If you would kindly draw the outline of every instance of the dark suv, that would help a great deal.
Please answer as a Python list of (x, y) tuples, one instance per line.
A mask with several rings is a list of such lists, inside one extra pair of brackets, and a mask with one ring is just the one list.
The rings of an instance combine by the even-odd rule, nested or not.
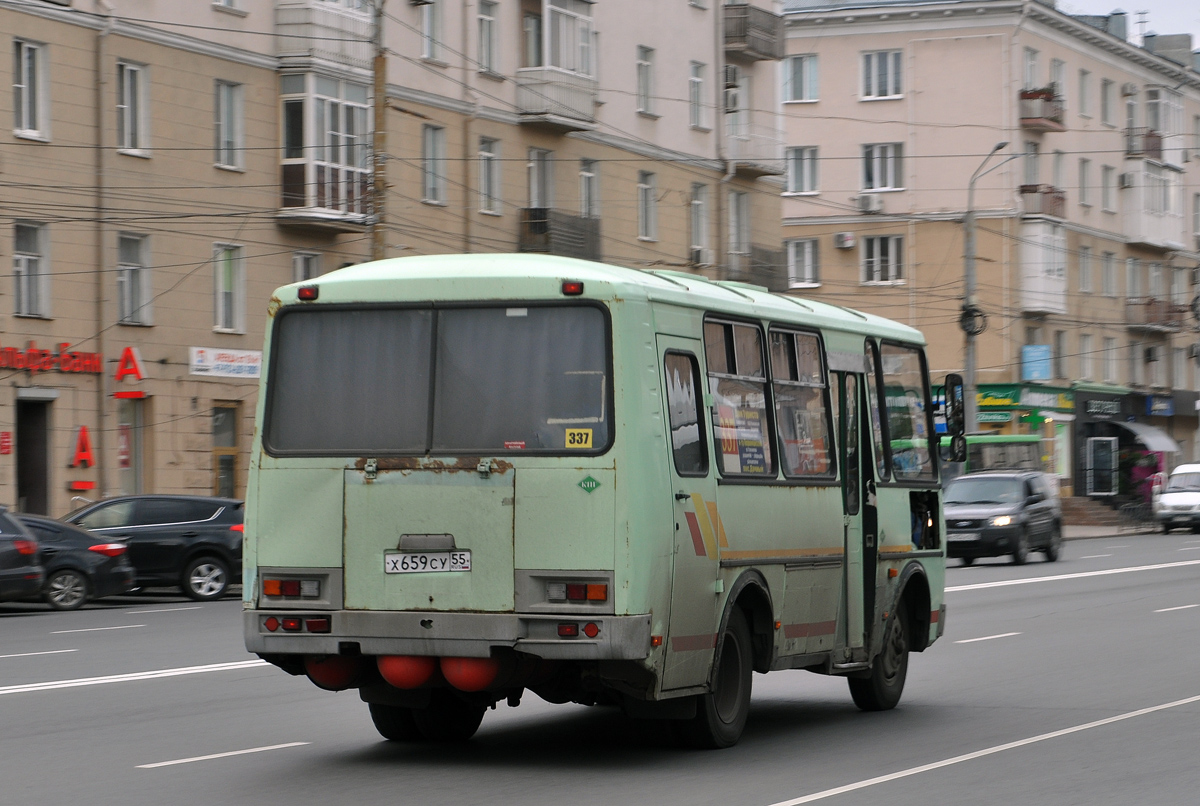
[(41, 564), (38, 540), (8, 513), (5, 507), (0, 506), (0, 601), (6, 601), (34, 597), (40, 594), (44, 580), (44, 569)]
[(960, 558), (965, 565), (971, 564), (975, 558), (1011, 555), (1013, 564), (1024, 564), (1030, 550), (1043, 551), (1047, 561), (1056, 561), (1060, 555), (1062, 542), (1061, 511), (1057, 495), (1043, 473), (1030, 471), (970, 473), (946, 483), (944, 499), (948, 558)]
[(226, 593), (230, 584), (240, 581), (243, 531), (243, 502), (234, 499), (176, 495), (140, 495), (111, 498), (85, 506), (66, 515), (63, 520), (107, 537), (127, 543), (129, 559), (135, 570), (139, 586), (178, 585), (184, 594), (196, 600), (217, 599)]

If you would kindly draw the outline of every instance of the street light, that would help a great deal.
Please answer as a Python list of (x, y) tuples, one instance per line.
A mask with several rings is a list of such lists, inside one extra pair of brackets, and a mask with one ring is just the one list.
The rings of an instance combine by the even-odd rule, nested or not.
[(965, 407), (965, 425), (967, 433), (978, 430), (977, 409), (976, 350), (975, 339), (986, 327), (983, 313), (976, 303), (976, 272), (975, 265), (976, 255), (974, 197), (975, 181), (1017, 157), (1016, 153), (988, 169), (983, 170), (994, 154), (1008, 146), (1008, 140), (996, 144), (986, 156), (972, 175), (968, 183), (967, 206), (964, 218), (964, 295), (960, 325), (965, 335), (964, 397)]

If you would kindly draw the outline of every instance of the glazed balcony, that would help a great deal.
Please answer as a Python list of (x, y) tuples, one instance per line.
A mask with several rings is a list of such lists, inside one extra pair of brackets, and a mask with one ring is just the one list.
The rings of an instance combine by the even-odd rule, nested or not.
[(1146, 127), (1133, 127), (1126, 130), (1126, 156), (1130, 158), (1143, 158), (1161, 161), (1163, 157), (1163, 139), (1161, 133)]
[(595, 129), (595, 106), (597, 98), (597, 83), (594, 78), (551, 67), (519, 68), (516, 77), (517, 94), (516, 101), (520, 124), (538, 126), (558, 132), (587, 131)]
[(728, 4), (723, 6), (725, 51), (727, 56), (748, 60), (777, 60), (784, 57), (783, 17), (767, 10), (746, 4)]
[(1061, 218), (1065, 216), (1066, 204), (1065, 192), (1051, 185), (1039, 184), (1037, 185), (1022, 185), (1019, 190), (1024, 204), (1025, 215), (1041, 215)]

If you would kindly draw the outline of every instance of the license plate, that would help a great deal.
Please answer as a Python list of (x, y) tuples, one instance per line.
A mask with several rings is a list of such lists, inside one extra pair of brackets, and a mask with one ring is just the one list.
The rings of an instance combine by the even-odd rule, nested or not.
[(471, 552), (468, 550), (443, 552), (419, 552), (389, 553), (384, 556), (385, 573), (392, 574), (442, 572), (469, 572), (471, 568)]
[(949, 542), (964, 542), (975, 541), (979, 539), (979, 533), (973, 532), (969, 533), (950, 533), (946, 536)]

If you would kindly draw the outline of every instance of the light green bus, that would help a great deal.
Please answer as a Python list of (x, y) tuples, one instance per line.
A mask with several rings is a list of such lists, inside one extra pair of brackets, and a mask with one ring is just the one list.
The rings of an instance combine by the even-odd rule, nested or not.
[(921, 333), (885, 319), (692, 274), (635, 270), (563, 258), (526, 255), (445, 255), (366, 263), (278, 290), (272, 301), (248, 486), (244, 555), (244, 629), (248, 650), (329, 690), (357, 689), (381, 735), (396, 741), (461, 740), (475, 734), (486, 708), (503, 700), (515, 706), (526, 690), (552, 702), (617, 705), (634, 718), (672, 719), (682, 740), (694, 746), (727, 747), (739, 739), (749, 710), (752, 672), (797, 669), (848, 677), (852, 698), (863, 710), (891, 709), (901, 697), (910, 651), (922, 651), (942, 635), (945, 551), (929, 385)]

